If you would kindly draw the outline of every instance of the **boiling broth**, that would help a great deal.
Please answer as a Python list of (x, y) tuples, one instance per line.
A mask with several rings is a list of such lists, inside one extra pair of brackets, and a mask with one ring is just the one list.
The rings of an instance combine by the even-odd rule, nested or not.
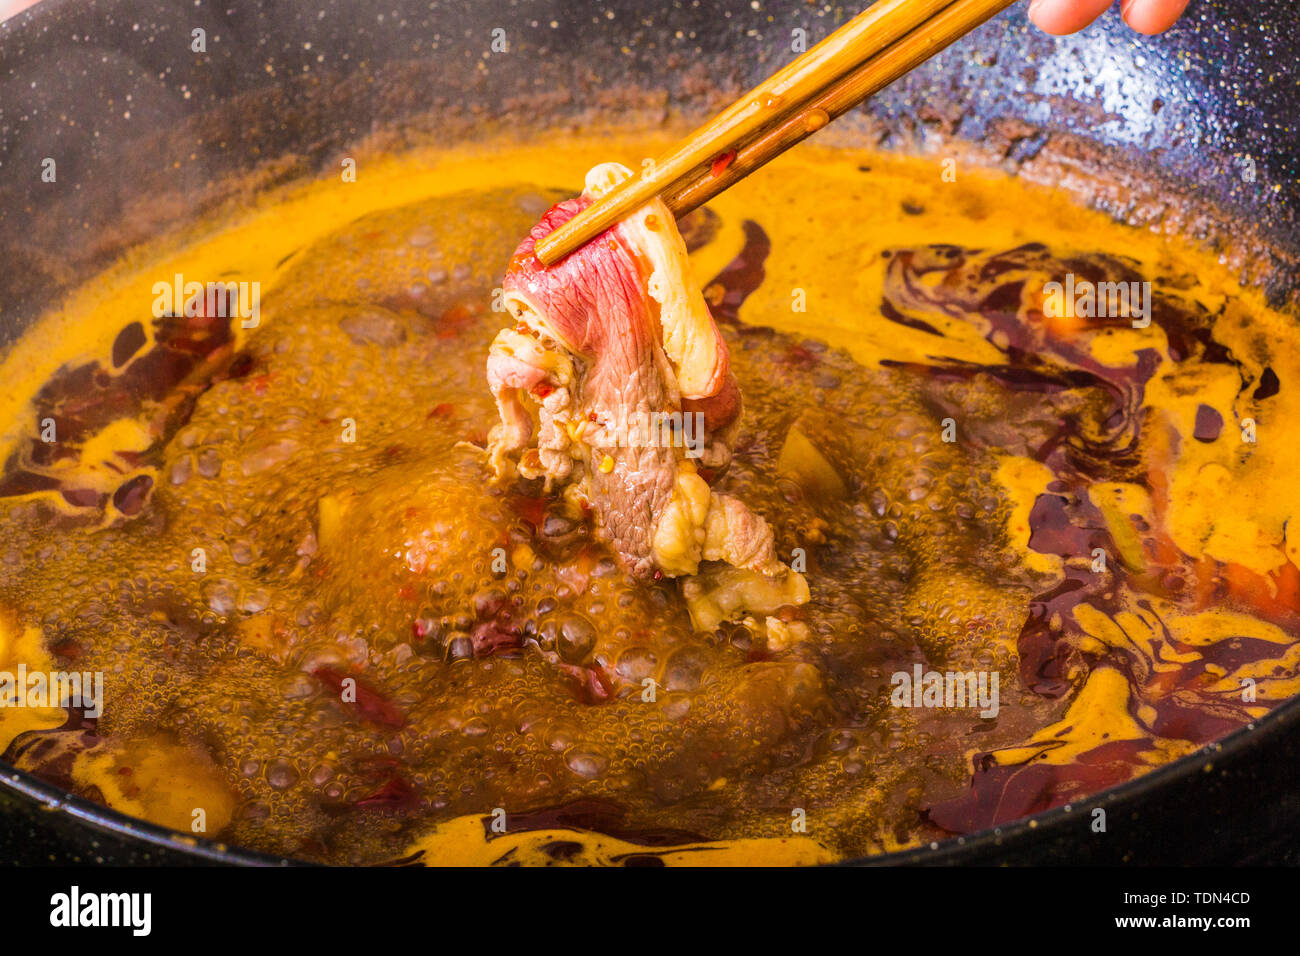
[[(745, 424), (719, 488), (738, 495), (772, 524), (782, 560), (802, 562), (813, 596), (807, 606), (695, 633), (675, 582), (633, 583), (593, 539), (591, 519), (525, 483), (493, 486), (479, 450), (496, 415), (482, 378), (488, 343), (505, 320), (493, 296), (517, 238), (597, 160), (657, 153), (657, 143), (594, 138), (582, 146), (493, 147), (378, 161), (354, 182), (322, 182), (281, 192), (237, 220), (204, 224), (97, 277), (14, 346), (4, 362), (6, 464), (0, 486), (0, 671), (103, 673), (102, 714), (51, 706), (0, 708), (4, 759), (126, 813), (259, 850), (332, 862), (821, 862), (912, 846), (1074, 801), (1176, 758), (1263, 714), (1298, 690), (1300, 576), (1285, 535), (1294, 450), (1284, 432), (1298, 352), (1290, 322), (1177, 237), (1127, 230), (1055, 193), (980, 170), (947, 181), (937, 160), (801, 148), (681, 224), (745, 397)], [(216, 314), (156, 315), (155, 285), (173, 279), (260, 282), (257, 328)], [(1136, 290), (1119, 310), (1073, 293), (1119, 287)], [(948, 674), (972, 675), (972, 699), (957, 703)]]

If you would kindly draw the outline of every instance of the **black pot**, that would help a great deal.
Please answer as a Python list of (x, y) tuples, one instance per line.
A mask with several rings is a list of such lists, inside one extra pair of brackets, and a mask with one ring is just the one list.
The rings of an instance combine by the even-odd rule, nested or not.
[[(683, 131), (788, 59), (794, 27), (815, 42), (855, 12), (778, 0), (705, 0), (668, 6), (656, 0), (392, 0), (379, 7), (355, 0), (233, 0), (227, 5), (182, 5), (160, 0), (47, 0), (0, 28), (0, 349), (12, 342), (45, 308), (124, 250), (245, 195), (253, 172), (261, 189), (333, 168), (351, 148), (467, 138), (507, 122), (520, 130), (654, 109)], [(1185, 20), (1162, 38), (1137, 38), (1112, 14), (1080, 36), (1055, 41), (1035, 32), (1015, 7), (821, 135), (842, 143), (922, 149), (952, 138), (1028, 177), (1048, 178), (1070, 169), (1086, 200), (1138, 224), (1169, 212), (1152, 198), (1180, 194), (1199, 215), (1186, 217), (1186, 229), (1239, 264), (1280, 304), (1292, 301), (1300, 251), (1297, 38), (1290, 0), (1194, 0)], [(1300, 700), (1291, 700), (1257, 723), (1184, 759), (1076, 805), (985, 832), (882, 858), (872, 863), (1300, 862)], [(69, 797), (28, 775), (0, 765), (0, 842), (15, 863), (267, 863), (286, 862), (174, 833)], [(505, 30), (509, 51), (483, 60), (497, 28)], [(58, 182), (41, 182), (43, 158), (58, 158)], [(195, 29), (205, 30), (206, 54), (190, 51)], [(1094, 832), (1095, 810), (1106, 810), (1106, 832)]]

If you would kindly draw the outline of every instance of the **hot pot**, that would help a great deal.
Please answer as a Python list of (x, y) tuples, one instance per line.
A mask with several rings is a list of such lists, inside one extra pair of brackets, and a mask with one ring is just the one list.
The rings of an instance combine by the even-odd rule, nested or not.
[[(241, 0), (227, 7), (148, 0), (46, 0), (0, 28), (0, 350), (64, 293), (130, 247), (273, 187), (331, 169), (353, 149), (395, 149), (434, 138), (447, 143), (507, 127), (522, 137), (539, 128), (578, 128), (597, 119), (685, 130), (789, 58), (794, 29), (816, 41), (856, 12), (856, 8), (726, 0), (665, 4), (648, 0), (395, 0), (380, 7), (348, 0)], [(1112, 12), (1082, 35), (1058, 40), (1038, 34), (1015, 7), (826, 132), (832, 142), (909, 150), (959, 150), (1030, 178), (1064, 185), (1085, 201), (1137, 225), (1170, 220), (1226, 257), (1281, 304), (1292, 303), (1300, 246), (1296, 63), (1300, 50), (1289, 0), (1195, 0), (1186, 18), (1164, 38), (1138, 38)], [(1299, 698), (1205, 749), (1075, 806), (863, 863), (1300, 863), (1300, 705)], [(0, 765), (0, 841), (13, 863), (286, 863), (261, 855), (167, 831), (72, 797), (24, 773)], [(58, 157), (56, 183), (39, 175), (46, 157)], [(1105, 833), (1093, 829), (1099, 807), (1107, 812)]]

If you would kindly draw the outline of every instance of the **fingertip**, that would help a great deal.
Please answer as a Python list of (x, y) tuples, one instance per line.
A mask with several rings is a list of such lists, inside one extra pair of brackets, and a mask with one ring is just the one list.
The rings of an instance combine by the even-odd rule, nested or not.
[(1136, 31), (1146, 35), (1153, 35), (1165, 32), (1180, 18), (1190, 0), (1126, 0), (1122, 6), (1122, 16), (1126, 24)]
[(1029, 19), (1040, 29), (1049, 34), (1059, 36), (1071, 34), (1083, 29), (1099, 17), (1110, 4), (1112, 0), (1032, 0), (1028, 12)]

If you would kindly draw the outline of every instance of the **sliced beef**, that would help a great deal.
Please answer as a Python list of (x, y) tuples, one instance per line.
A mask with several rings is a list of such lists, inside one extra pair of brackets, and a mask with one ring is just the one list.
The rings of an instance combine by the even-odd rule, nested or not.
[(656, 199), (553, 267), (543, 266), (534, 253), (535, 244), (631, 173), (615, 163), (593, 168), (582, 196), (554, 205), (518, 247), (503, 283), (503, 302), (518, 324), (501, 332), (491, 348), (487, 374), (501, 416), (489, 439), (489, 461), (500, 479), (520, 474), (588, 504), (598, 515), (601, 532), (627, 570), (640, 577), (696, 575), (704, 561), (718, 561), (790, 584), (795, 604), (806, 600), (807, 586), (776, 558), (770, 526), (738, 499), (712, 490), (699, 471), (716, 476), (728, 463), (742, 405), (725, 346), (693, 275), (686, 250), (668, 207)]

